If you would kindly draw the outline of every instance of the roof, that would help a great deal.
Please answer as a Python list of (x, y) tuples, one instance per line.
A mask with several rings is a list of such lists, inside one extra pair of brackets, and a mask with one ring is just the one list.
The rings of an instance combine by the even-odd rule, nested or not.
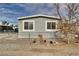
[(40, 18), (38, 17), (47, 18), (53, 19), (60, 20), (60, 18), (55, 16), (51, 16), (39, 14), (40, 15), (35, 15), (29, 16), (19, 17), (18, 20), (22, 20), (34, 18)]
[(1, 26), (8, 27), (12, 27), (8, 25), (0, 25), (1, 28)]

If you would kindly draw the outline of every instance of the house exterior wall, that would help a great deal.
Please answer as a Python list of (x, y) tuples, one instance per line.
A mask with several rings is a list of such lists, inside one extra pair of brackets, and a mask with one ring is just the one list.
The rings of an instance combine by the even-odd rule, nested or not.
[[(58, 24), (58, 20), (51, 19), (47, 18), (33, 18), (31, 19), (19, 20), (18, 24), (19, 30), (18, 36), (19, 35), (18, 37), (21, 38), (30, 38), (28, 37), (33, 38), (37, 38), (39, 34), (43, 35), (43, 37), (48, 38), (55, 38), (56, 36), (55, 37), (56, 31), (57, 31), (59, 30), (53, 31), (46, 31), (46, 21), (56, 21)], [(35, 30), (33, 31), (23, 31), (23, 21), (25, 21), (26, 20), (31, 20), (29, 21), (34, 20), (35, 22)]]

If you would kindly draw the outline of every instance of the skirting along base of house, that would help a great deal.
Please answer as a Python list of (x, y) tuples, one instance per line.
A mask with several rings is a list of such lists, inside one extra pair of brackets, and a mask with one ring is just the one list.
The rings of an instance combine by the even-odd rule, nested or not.
[(31, 31), (31, 33), (27, 32), (28, 33), (24, 32), (26, 33), (21, 32), (23, 33), (18, 33), (18, 38), (25, 38), (29, 39), (27, 38), (33, 39), (34, 38), (38, 38), (39, 34), (40, 35), (44, 38), (50, 39), (54, 38), (58, 38), (57, 34), (53, 32), (36, 32), (32, 33)]

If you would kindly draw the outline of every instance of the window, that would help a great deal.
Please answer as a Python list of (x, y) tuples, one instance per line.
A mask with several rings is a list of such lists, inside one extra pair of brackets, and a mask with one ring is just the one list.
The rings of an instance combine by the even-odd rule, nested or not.
[(27, 30), (33, 30), (33, 22), (24, 22), (24, 29)]
[(46, 30), (48, 31), (52, 30), (56, 30), (56, 21), (47, 21), (46, 24)]
[(24, 23), (24, 27), (23, 27), (25, 31), (30, 31), (34, 30), (34, 22), (32, 21), (24, 21), (23, 25)]
[(56, 25), (55, 27), (56, 23), (54, 22), (47, 22), (47, 29), (56, 29)]

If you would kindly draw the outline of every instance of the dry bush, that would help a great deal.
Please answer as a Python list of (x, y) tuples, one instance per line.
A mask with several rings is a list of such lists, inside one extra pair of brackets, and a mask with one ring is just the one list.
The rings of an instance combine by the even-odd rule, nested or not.
[(60, 21), (58, 27), (60, 30), (60, 36), (64, 42), (69, 43), (67, 44), (74, 42), (76, 42), (76, 37), (78, 37), (75, 24), (73, 23), (69, 23), (65, 21), (66, 22), (61, 21), (61, 23)]
[(44, 35), (40, 34), (39, 33), (38, 38), (41, 44), (42, 41), (43, 43), (43, 36)]

